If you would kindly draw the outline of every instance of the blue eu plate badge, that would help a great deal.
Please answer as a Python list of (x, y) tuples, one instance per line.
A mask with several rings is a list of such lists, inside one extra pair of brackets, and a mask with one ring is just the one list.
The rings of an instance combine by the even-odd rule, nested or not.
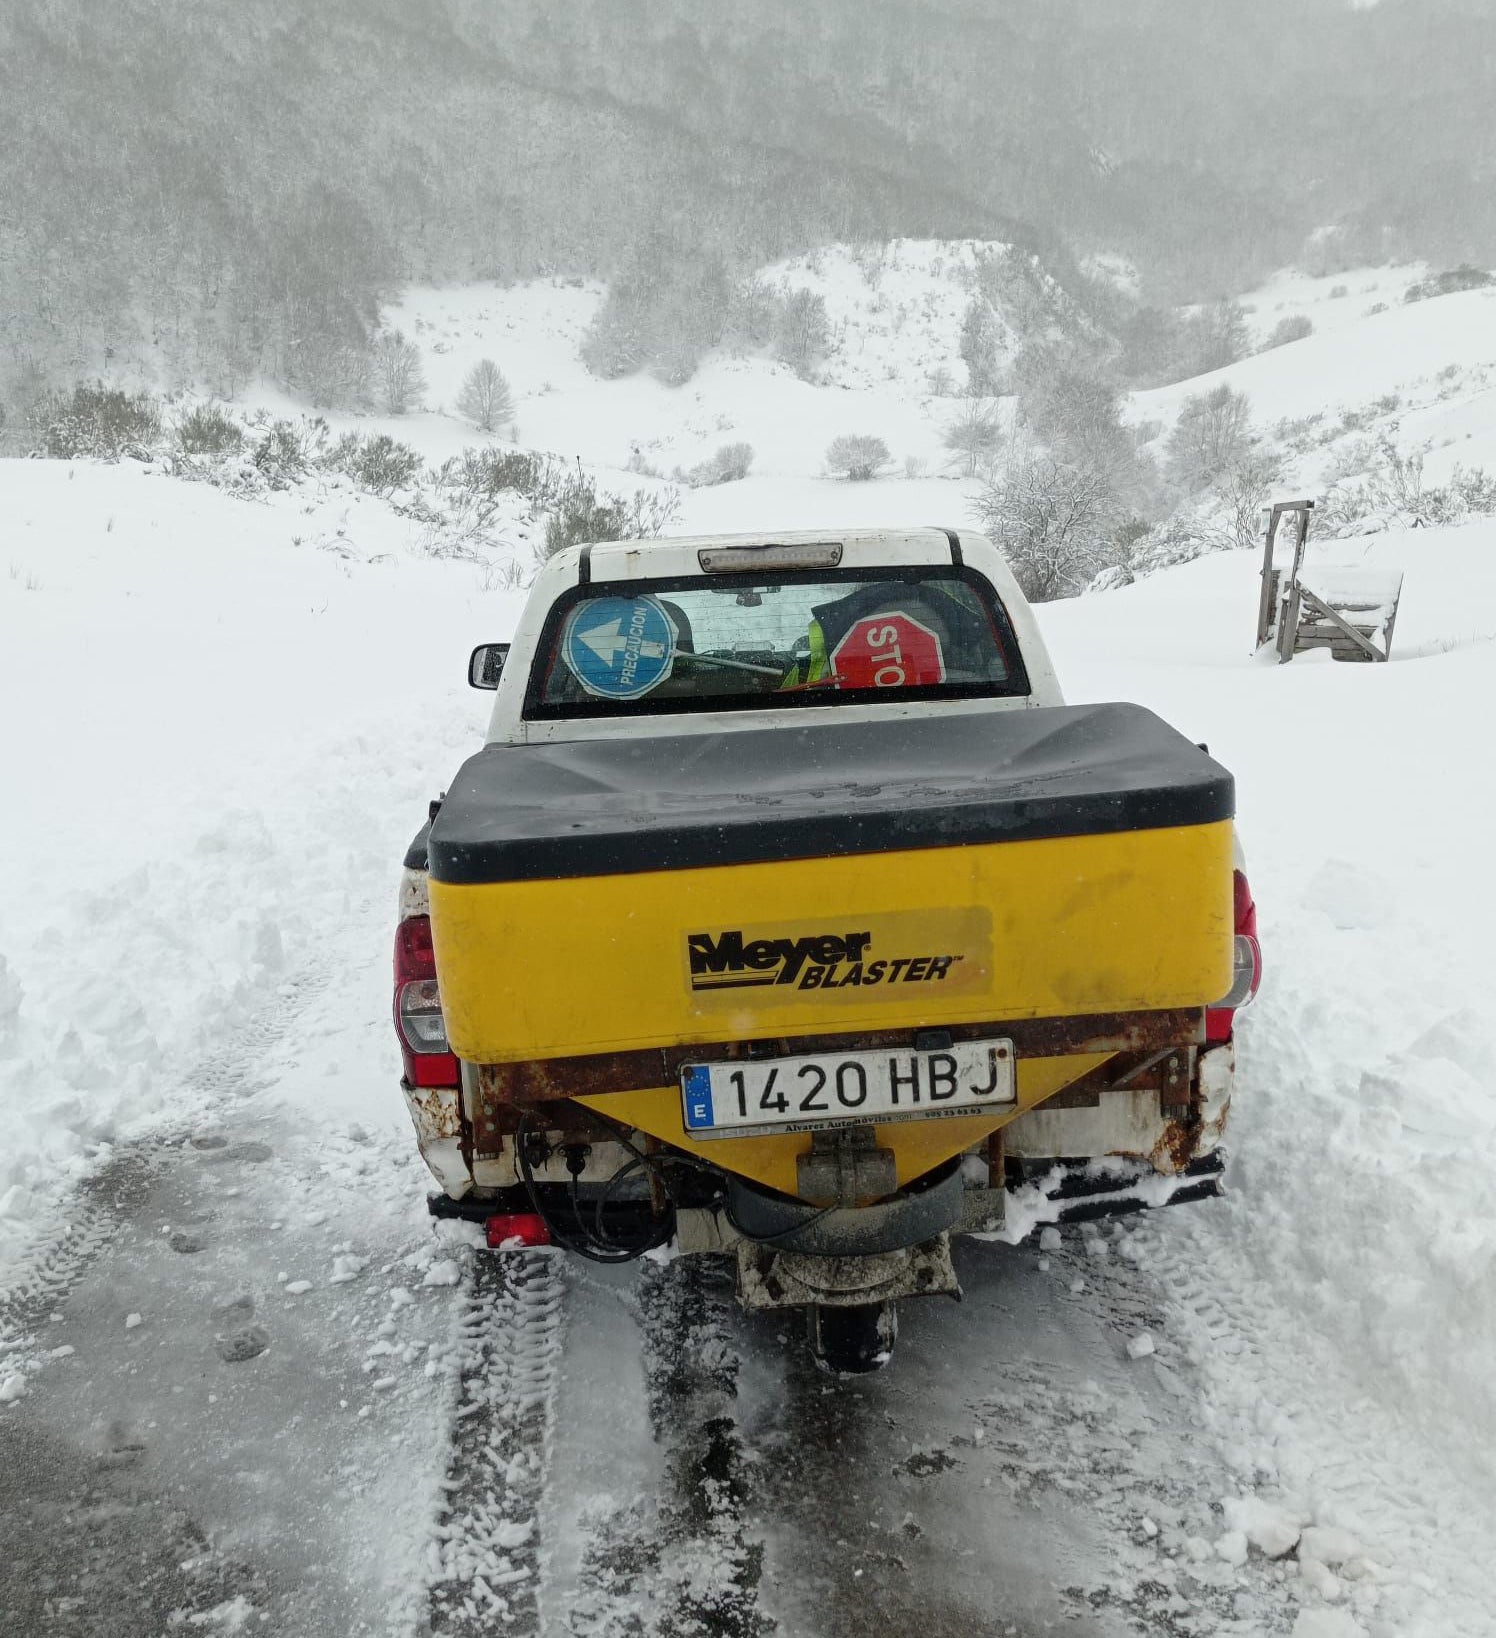
[(698, 1065), (687, 1069), (684, 1076), (684, 1104), (687, 1129), (711, 1128), (715, 1123), (710, 1073), (706, 1066)]

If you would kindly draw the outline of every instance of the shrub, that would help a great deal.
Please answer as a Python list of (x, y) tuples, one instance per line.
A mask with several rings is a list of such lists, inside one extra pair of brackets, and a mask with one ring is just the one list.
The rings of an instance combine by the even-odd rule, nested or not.
[(598, 493), (594, 480), (579, 469), (569, 474), (548, 501), (542, 555), (547, 559), (569, 546), (596, 541), (650, 538), (659, 536), (678, 513), (679, 497), (674, 490), (651, 493), (637, 490), (630, 499), (610, 492)]
[(1268, 350), (1307, 338), (1313, 333), (1313, 324), (1307, 315), (1295, 314), (1284, 318), (1276, 325), (1264, 344), (1263, 350)]
[(1496, 275), (1468, 264), (1433, 275), (1408, 287), (1404, 298), (1405, 302), (1412, 302), (1496, 285)]
[(249, 452), (250, 462), (270, 489), (285, 490), (306, 475), (325, 445), (329, 430), (326, 422), (318, 417), (294, 423), (283, 418), (262, 423), (256, 428)]
[(515, 411), (511, 388), (493, 360), (483, 359), (473, 367), (465, 379), (456, 402), (458, 412), (474, 421), (486, 432), (491, 432), (497, 427), (513, 423)]
[(892, 456), (886, 444), (880, 438), (864, 435), (841, 435), (832, 441), (826, 452), (826, 464), (829, 470), (852, 481), (869, 481), (881, 475), (892, 463)]
[(424, 459), (415, 449), (384, 434), (364, 435), (349, 433), (342, 436), (320, 462), (327, 469), (343, 472), (361, 487), (382, 496), (412, 484), (424, 469)]
[(712, 486), (746, 479), (754, 459), (754, 449), (747, 442), (736, 442), (720, 446), (713, 455), (684, 474), (684, 480), (693, 487)]
[(195, 407), (180, 420), (176, 428), (176, 437), (179, 448), (186, 454), (224, 454), (239, 450), (245, 440), (241, 425), (216, 405), (204, 404)]
[(543, 463), (533, 455), (514, 450), (468, 449), (443, 465), (439, 481), (459, 484), (473, 492), (491, 495), (514, 492), (530, 495), (535, 491), (538, 476)]
[(42, 403), (40, 419), (44, 448), (49, 457), (64, 459), (85, 456), (114, 461), (125, 455), (148, 460), (162, 435), (161, 413), (155, 400), (145, 393), (131, 395), (101, 385), (79, 383), (70, 392), (51, 395)]

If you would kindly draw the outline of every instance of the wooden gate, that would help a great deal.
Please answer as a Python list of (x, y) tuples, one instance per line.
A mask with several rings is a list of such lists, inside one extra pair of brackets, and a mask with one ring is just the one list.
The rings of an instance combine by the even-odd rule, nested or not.
[[(1264, 551), (1256, 639), (1258, 650), (1271, 642), (1281, 664), (1311, 648), (1328, 647), (1336, 661), (1387, 661), (1401, 593), (1403, 574), (1355, 566), (1305, 565), (1306, 545), (1315, 504), (1313, 500), (1280, 501), (1265, 511)], [(1280, 528), (1290, 519), (1281, 544)]]

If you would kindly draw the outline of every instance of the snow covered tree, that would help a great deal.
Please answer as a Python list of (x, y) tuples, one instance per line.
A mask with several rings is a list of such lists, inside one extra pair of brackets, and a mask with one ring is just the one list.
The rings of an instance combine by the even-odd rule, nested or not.
[(377, 339), (374, 348), (374, 371), (380, 400), (385, 411), (392, 415), (402, 415), (419, 406), (426, 390), (426, 382), (420, 360), (419, 350), (398, 330), (382, 333)]
[(803, 377), (829, 349), (830, 331), (825, 301), (821, 295), (800, 288), (791, 292), (785, 301), (777, 328), (776, 349), (779, 357), (790, 364)]
[(1045, 601), (1079, 592), (1117, 557), (1113, 526), (1115, 497), (1103, 473), (1045, 455), (1016, 458), (989, 482), (975, 505), (985, 531), (1004, 554), (1024, 594), (1032, 601)]
[(995, 404), (978, 397), (968, 397), (944, 433), (944, 444), (952, 453), (952, 466), (960, 466), (968, 476), (975, 476), (996, 453), (1001, 439), (1001, 422)]
[(826, 452), (826, 465), (833, 472), (853, 481), (867, 481), (876, 478), (892, 464), (892, 456), (885, 442), (877, 437), (863, 435), (841, 435), (832, 441)]
[(1250, 404), (1246, 395), (1222, 384), (1209, 392), (1187, 397), (1165, 445), (1169, 476), (1192, 494), (1206, 489), (1237, 465), (1251, 448)]
[(972, 299), (963, 318), (959, 353), (968, 369), (968, 393), (975, 398), (990, 396), (996, 393), (998, 368), (997, 333), (992, 311), (987, 301), (979, 296)]
[(504, 376), (492, 360), (482, 359), (474, 366), (465, 379), (455, 404), (460, 413), (473, 421), (486, 433), (514, 422), (514, 404), (511, 390)]

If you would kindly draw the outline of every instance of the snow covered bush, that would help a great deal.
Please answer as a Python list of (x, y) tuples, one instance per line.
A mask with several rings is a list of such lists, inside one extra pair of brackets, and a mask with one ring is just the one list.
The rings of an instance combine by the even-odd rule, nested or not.
[(1409, 286), (1403, 300), (1408, 303), (1496, 285), (1496, 275), (1468, 264), (1462, 264), (1458, 267), (1430, 276)]
[(851, 481), (867, 481), (877, 478), (892, 465), (892, 456), (885, 442), (881, 438), (865, 435), (839, 435), (828, 447), (825, 458), (827, 469)]
[(439, 486), (461, 487), (475, 494), (491, 496), (507, 492), (535, 495), (547, 460), (519, 451), (470, 448), (443, 464), (438, 479)]
[(127, 456), (149, 460), (162, 439), (162, 418), (158, 403), (147, 393), (130, 394), (99, 384), (78, 383), (70, 392), (50, 395), (39, 410), (45, 454), (56, 459), (87, 457), (111, 461)]
[(249, 452), (250, 463), (269, 489), (285, 490), (305, 477), (324, 449), (329, 433), (328, 425), (321, 417), (293, 422), (285, 419), (263, 420), (255, 425)]
[(463, 382), (456, 403), (459, 413), (472, 420), (485, 432), (491, 432), (500, 427), (513, 424), (515, 412), (511, 389), (503, 374), (492, 360), (482, 359), (474, 366)]
[(754, 449), (746, 442), (735, 442), (718, 447), (711, 457), (677, 476), (694, 488), (712, 486), (746, 479), (754, 459)]
[(568, 546), (597, 541), (651, 538), (659, 536), (679, 512), (679, 494), (673, 489), (653, 492), (637, 491), (631, 498), (597, 490), (595, 481), (579, 468), (568, 475), (545, 505), (546, 519), (542, 555), (546, 560)]
[(203, 404), (195, 407), (179, 420), (175, 430), (178, 447), (186, 455), (217, 455), (235, 452), (242, 447), (244, 440), (243, 427), (215, 404)]
[(327, 469), (344, 473), (360, 487), (380, 495), (388, 495), (398, 489), (407, 488), (417, 481), (424, 469), (424, 459), (417, 450), (384, 434), (363, 434), (349, 433), (343, 435), (318, 463)]
[(1279, 321), (1267, 338), (1263, 346), (1264, 351), (1304, 339), (1313, 334), (1314, 326), (1309, 317), (1303, 314), (1297, 314), (1286, 317)]
[(1403, 453), (1385, 433), (1372, 446), (1361, 445), (1362, 470), (1342, 476), (1330, 484), (1316, 514), (1315, 529), (1332, 536), (1364, 533), (1387, 527), (1459, 523), (1471, 517), (1496, 515), (1496, 481), (1481, 468), (1453, 467), (1445, 485), (1426, 486), (1423, 479), (1424, 451), (1420, 446)]
[(494, 544), (491, 534), (497, 520), (513, 520), (526, 513), (537, 517), (566, 481), (566, 470), (556, 458), (489, 448), (470, 448), (444, 462), (436, 475), (434, 489), (442, 520), (438, 533), (444, 546)]

